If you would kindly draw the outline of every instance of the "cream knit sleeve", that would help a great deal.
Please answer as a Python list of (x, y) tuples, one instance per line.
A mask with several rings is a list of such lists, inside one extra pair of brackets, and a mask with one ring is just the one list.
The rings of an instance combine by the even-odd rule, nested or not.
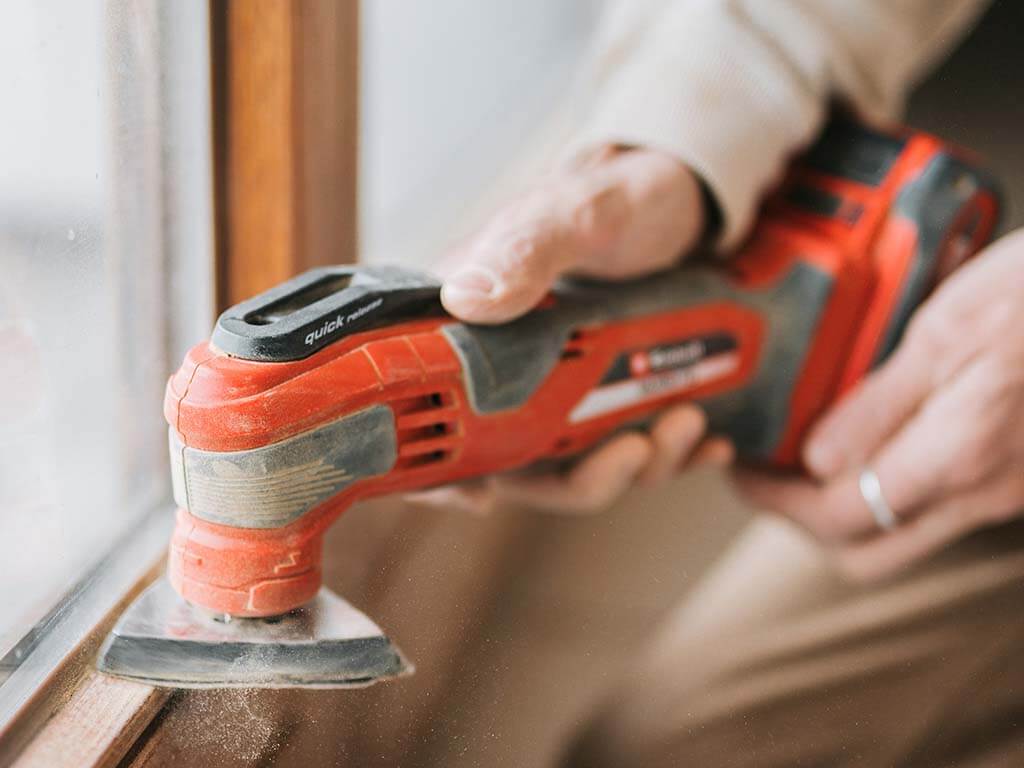
[(724, 220), (720, 246), (728, 250), (745, 234), (763, 190), (777, 177), (788, 155), (815, 136), (831, 98), (843, 100), (868, 120), (890, 120), (899, 113), (908, 90), (938, 57), (950, 50), (988, 3), (984, 0), (612, 0), (599, 41), (590, 94), (571, 146), (580, 151), (600, 144), (619, 143), (657, 148), (678, 156), (706, 181), (722, 208)]

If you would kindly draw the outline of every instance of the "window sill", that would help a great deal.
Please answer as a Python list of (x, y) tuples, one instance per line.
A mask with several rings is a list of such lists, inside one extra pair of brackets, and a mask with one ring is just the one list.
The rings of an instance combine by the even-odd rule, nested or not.
[(94, 671), (95, 655), (103, 639), (125, 606), (160, 572), (174, 515), (164, 506), (147, 515), (112, 547), (111, 552), (82, 579), (59, 605), (7, 656), (18, 664), (0, 687), (0, 764), (63, 766), (85, 766), (115, 764), (141, 731), (167, 698), (167, 693), (140, 684), (104, 677)]

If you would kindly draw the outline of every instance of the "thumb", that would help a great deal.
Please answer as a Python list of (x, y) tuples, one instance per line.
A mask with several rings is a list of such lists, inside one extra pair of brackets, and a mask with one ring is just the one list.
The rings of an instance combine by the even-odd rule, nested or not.
[(559, 276), (570, 271), (606, 278), (624, 278), (652, 272), (672, 264), (695, 243), (703, 227), (704, 217), (700, 188), (692, 172), (672, 157), (646, 149), (597, 156), (594, 163), (563, 174), (506, 207), (447, 259), (450, 276), (442, 287), (441, 300), (452, 315), (472, 323), (500, 323), (521, 315), (538, 304)]
[(450, 275), (442, 285), (441, 298), (446, 310), (464, 321), (478, 323), (501, 323), (523, 314), (538, 304), (561, 274), (576, 267), (583, 259), (585, 244), (581, 235), (581, 211), (584, 206), (592, 207), (594, 216), (605, 216), (599, 201), (578, 200), (581, 194), (564, 183), (536, 191), (505, 208), (447, 259)]

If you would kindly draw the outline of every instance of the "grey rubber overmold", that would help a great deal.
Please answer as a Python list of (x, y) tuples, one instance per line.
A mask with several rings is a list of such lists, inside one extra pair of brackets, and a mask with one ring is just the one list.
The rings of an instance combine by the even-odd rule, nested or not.
[(285, 440), (255, 449), (230, 452), (207, 451), (183, 446), (173, 429), (169, 433), (172, 478), (175, 501), (194, 516), (215, 523), (236, 527), (265, 529), (285, 526), (357, 480), (383, 474), (391, 469), (398, 455), (393, 412), (386, 405), (376, 405)]

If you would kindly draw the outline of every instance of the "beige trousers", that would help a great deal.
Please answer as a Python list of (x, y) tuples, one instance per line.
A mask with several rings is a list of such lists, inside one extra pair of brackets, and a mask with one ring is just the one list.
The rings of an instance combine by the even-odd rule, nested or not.
[(622, 682), (570, 749), (567, 766), (701, 766), (1024, 766), (1024, 522), (984, 531), (931, 560), (887, 582), (860, 588), (842, 583), (813, 544), (781, 521), (763, 520), (751, 525), (637, 661), (635, 674)]

